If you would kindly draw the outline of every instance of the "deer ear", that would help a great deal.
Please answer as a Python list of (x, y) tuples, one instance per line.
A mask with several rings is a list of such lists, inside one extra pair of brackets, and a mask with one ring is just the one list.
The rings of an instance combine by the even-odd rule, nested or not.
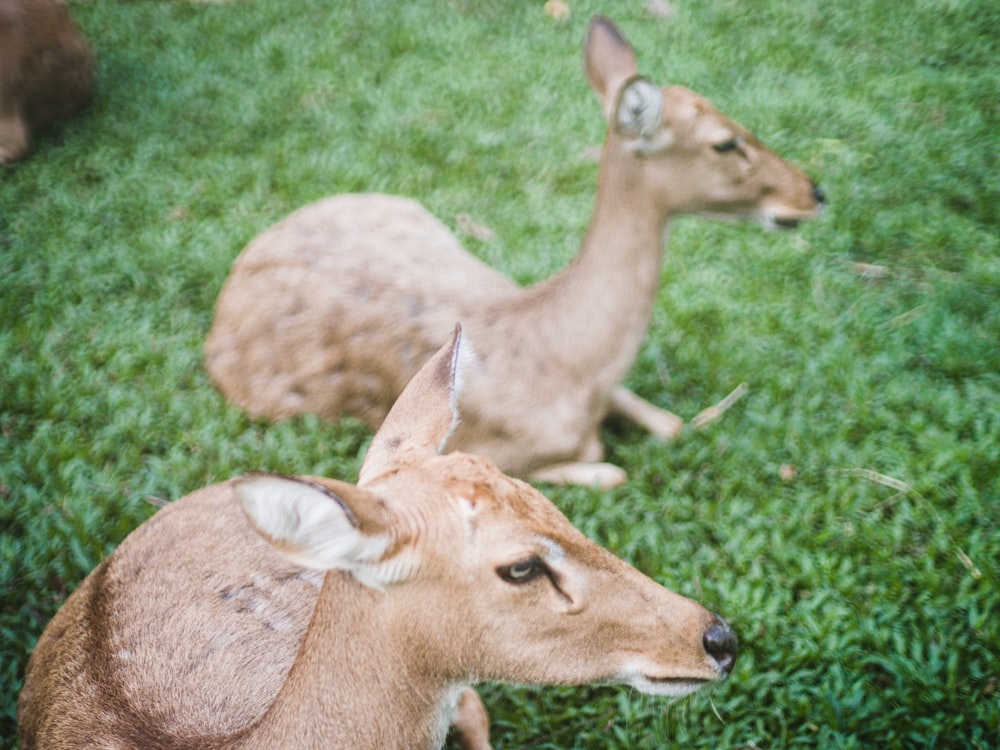
[(233, 480), (233, 492), (255, 530), (282, 554), (300, 565), (321, 570), (336, 569), (355, 572), (367, 569), (384, 555), (393, 539), (388, 512), (380, 499), (366, 491), (348, 484), (325, 479), (323, 484), (303, 479), (271, 474), (254, 473)]
[(459, 416), (457, 405), (461, 384), (461, 365), (473, 356), (469, 345), (463, 342), (460, 324), (456, 325), (450, 341), (437, 352), (414, 376), (402, 392), (374, 437), (360, 471), (359, 484), (364, 484), (385, 473), (420, 461), (442, 452), (448, 437), (457, 425)]
[(605, 117), (610, 121), (615, 109), (618, 94), (624, 83), (637, 74), (637, 66), (634, 51), (618, 30), (614, 23), (605, 17), (599, 15), (592, 18), (585, 46), (585, 67), (588, 80), (601, 101)]
[(644, 78), (636, 77), (625, 85), (620, 94), (616, 105), (614, 125), (618, 133), (631, 142), (632, 150), (642, 153), (649, 153), (657, 150), (666, 145), (664, 126), (664, 98), (662, 89)]

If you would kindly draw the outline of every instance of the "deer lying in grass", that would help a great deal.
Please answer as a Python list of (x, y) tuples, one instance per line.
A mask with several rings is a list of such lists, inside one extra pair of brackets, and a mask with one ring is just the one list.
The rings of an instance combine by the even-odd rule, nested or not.
[(310, 411), (332, 420), (350, 414), (376, 428), (410, 376), (432, 354), (454, 320), (460, 320), (477, 344), (478, 358), (466, 375), (461, 421), (448, 447), (492, 457), (504, 472), (540, 480), (609, 486), (626, 480), (622, 469), (603, 462), (599, 428), (609, 411), (631, 419), (666, 440), (677, 435), (683, 421), (636, 396), (621, 385), (645, 336), (658, 290), (663, 241), (669, 220), (681, 214), (752, 218), (770, 226), (791, 227), (820, 212), (822, 195), (806, 175), (782, 161), (745, 129), (722, 115), (706, 100), (683, 87), (660, 88), (637, 75), (633, 51), (609, 20), (598, 17), (592, 22), (585, 51), (587, 74), (609, 122), (592, 222), (576, 259), (555, 277), (524, 289), (465, 252), (446, 228), (412, 200), (382, 195), (340, 195), (306, 206), (253, 240), (237, 259), (219, 297), (205, 352), (207, 370), (225, 397), (257, 416), (279, 419)]
[(93, 72), (93, 59), (89, 46), (73, 23), (63, 0), (3, 0), (0, 4), (0, 164), (17, 160), (27, 152), (32, 133), (73, 114), (83, 106), (90, 97)]
[(489, 458), (437, 452), (456, 423), (458, 367), (465, 354), (458, 331), (413, 379), (373, 439), (356, 486), (331, 479), (251, 475), (205, 488), (166, 507), (130, 535), (73, 593), (42, 635), (31, 658), (19, 704), (19, 728), (23, 750), (88, 747), (157, 749), (194, 748), (378, 749), (440, 747), (458, 696), (472, 704), (471, 717), (485, 719), (469, 684), (485, 679), (541, 684), (624, 683), (649, 694), (681, 695), (727, 675), (736, 660), (736, 639), (727, 625), (698, 604), (665, 589), (582, 535), (546, 498), (528, 485), (502, 475)]

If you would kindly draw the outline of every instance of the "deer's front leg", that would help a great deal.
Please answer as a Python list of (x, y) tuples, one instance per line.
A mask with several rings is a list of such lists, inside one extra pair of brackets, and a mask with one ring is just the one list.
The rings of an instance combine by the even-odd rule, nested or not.
[(625, 418), (645, 428), (653, 435), (663, 440), (668, 441), (677, 437), (682, 430), (684, 423), (682, 418), (670, 412), (660, 408), (644, 400), (623, 386), (618, 386), (611, 392), (610, 407), (611, 413)]
[(28, 128), (21, 114), (17, 111), (6, 111), (0, 111), (0, 164), (12, 162), (22, 157), (28, 148), (29, 139)]
[(565, 462), (544, 467), (531, 473), (529, 479), (535, 482), (545, 482), (558, 485), (575, 485), (596, 487), (602, 489), (607, 489), (624, 483), (627, 479), (627, 475), (624, 470), (614, 464), (603, 462), (592, 463), (580, 462)]
[(462, 693), (450, 719), (454, 742), (463, 750), (492, 750), (489, 738), (489, 716), (477, 692), (472, 688), (466, 688)]

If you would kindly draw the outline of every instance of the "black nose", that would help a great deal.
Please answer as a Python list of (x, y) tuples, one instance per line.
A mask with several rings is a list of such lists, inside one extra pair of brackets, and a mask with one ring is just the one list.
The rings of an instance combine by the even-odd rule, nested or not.
[(716, 661), (721, 669), (727, 674), (731, 672), (735, 664), (738, 653), (738, 641), (730, 626), (720, 619), (705, 631), (703, 638), (703, 644), (705, 649)]
[(813, 196), (817, 203), (821, 205), (825, 204), (827, 200), (826, 192), (820, 187), (817, 185), (813, 185)]

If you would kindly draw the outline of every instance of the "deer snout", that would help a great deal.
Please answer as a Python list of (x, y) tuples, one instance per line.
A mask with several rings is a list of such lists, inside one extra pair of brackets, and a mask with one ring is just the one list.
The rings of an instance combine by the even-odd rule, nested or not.
[(703, 635), (703, 645), (708, 654), (714, 658), (720, 670), (727, 674), (731, 672), (735, 664), (738, 653), (738, 642), (734, 632), (727, 623), (720, 618), (716, 618), (715, 623), (710, 626)]

